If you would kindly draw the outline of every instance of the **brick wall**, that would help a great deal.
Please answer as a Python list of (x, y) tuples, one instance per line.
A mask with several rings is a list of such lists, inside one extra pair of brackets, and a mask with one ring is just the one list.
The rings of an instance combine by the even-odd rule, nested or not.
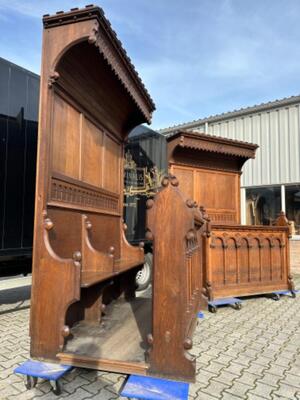
[(295, 273), (300, 274), (300, 240), (292, 240), (291, 238), (290, 243), (290, 258), (291, 272), (295, 274)]

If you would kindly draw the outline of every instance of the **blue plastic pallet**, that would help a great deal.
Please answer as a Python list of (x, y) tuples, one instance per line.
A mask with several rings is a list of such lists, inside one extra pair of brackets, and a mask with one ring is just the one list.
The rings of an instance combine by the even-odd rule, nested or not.
[(41, 362), (37, 361), (28, 360), (22, 364), (15, 369), (14, 372), (33, 377), (40, 378), (47, 380), (51, 380), (55, 381), (62, 377), (65, 373), (69, 371), (73, 368), (72, 366), (62, 365), (50, 363)]
[(279, 291), (275, 291), (271, 293), (277, 295), (282, 295), (289, 296), (291, 297), (293, 293), (295, 294), (299, 293), (299, 290), (295, 290), (291, 291), (287, 290), (283, 290)]
[(72, 366), (41, 362), (37, 361), (28, 360), (22, 364), (13, 371), (26, 376), (27, 380), (25, 384), (27, 389), (32, 389), (37, 383), (38, 378), (54, 382), (53, 391), (56, 395), (61, 395), (61, 388), (60, 384), (58, 380), (65, 374), (73, 368)]
[(218, 306), (227, 305), (236, 305), (236, 309), (240, 309), (243, 301), (238, 298), (230, 297), (232, 298), (224, 298), (218, 299), (211, 301), (208, 302), (208, 307), (212, 312), (216, 312)]
[(121, 396), (131, 398), (141, 399), (148, 400), (184, 400), (188, 399), (189, 385), (188, 383), (184, 382), (173, 381), (150, 377), (131, 375), (127, 381), (121, 393)]

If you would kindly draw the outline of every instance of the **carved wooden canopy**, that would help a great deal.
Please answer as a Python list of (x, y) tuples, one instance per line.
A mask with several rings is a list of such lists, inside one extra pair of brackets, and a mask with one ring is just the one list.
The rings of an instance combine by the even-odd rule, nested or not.
[(244, 163), (251, 158), (255, 158), (255, 153), (258, 145), (220, 137), (200, 133), (184, 131), (180, 131), (175, 134), (167, 138), (168, 146), (168, 157), (169, 163), (177, 162), (189, 164), (200, 164), (203, 166), (211, 167), (213, 166), (217, 167), (219, 163), (221, 169), (241, 170)]
[[(154, 103), (139, 76), (116, 34), (109, 22), (105, 17), (102, 9), (93, 5), (89, 5), (82, 9), (74, 8), (67, 12), (59, 11), (54, 15), (44, 15), (43, 19), (44, 29), (48, 30), (54, 27), (64, 26), (75, 22), (92, 21), (89, 30), (82, 30), (81, 37), (77, 37), (78, 46), (76, 46), (76, 38), (70, 45), (70, 57), (67, 61), (70, 68), (74, 62), (74, 57), (79, 56), (78, 63), (83, 63), (87, 60), (92, 64), (96, 58), (92, 58), (87, 49), (87, 45), (96, 47), (113, 73), (117, 78), (138, 109), (142, 116), (131, 123), (133, 126), (143, 122), (151, 123), (152, 112), (156, 109)], [(58, 65), (52, 67), (52, 71), (49, 77), (49, 85), (55, 84), (59, 84), (60, 80), (63, 81), (58, 70), (61, 53), (57, 59)], [(66, 34), (62, 29), (61, 35)], [(76, 53), (74, 47), (78, 47)], [(61, 40), (65, 43), (68, 40)], [(64, 59), (67, 58), (64, 53)], [(85, 70), (83, 65), (82, 71)]]

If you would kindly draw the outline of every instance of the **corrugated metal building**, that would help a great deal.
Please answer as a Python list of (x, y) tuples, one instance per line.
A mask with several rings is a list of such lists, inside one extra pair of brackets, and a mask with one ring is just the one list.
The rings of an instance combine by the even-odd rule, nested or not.
[[(284, 210), (292, 223), (293, 239), (300, 239), (300, 96), (293, 96), (288, 98), (225, 113), (160, 130), (162, 134), (171, 135), (179, 130), (191, 130), (213, 135), (255, 143), (260, 146), (254, 160), (249, 160), (245, 165), (243, 171), (241, 195), (241, 208), (242, 222), (250, 224), (271, 224), (280, 210)], [(300, 269), (300, 255), (298, 262)], [(300, 252), (300, 240), (299, 242), (299, 254)]]

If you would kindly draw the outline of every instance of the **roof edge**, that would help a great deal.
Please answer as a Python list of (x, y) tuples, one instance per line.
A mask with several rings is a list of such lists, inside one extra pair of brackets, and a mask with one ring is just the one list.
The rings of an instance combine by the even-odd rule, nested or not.
[(204, 118), (198, 119), (193, 121), (172, 126), (165, 128), (159, 129), (158, 131), (163, 134), (171, 133), (180, 129), (190, 129), (198, 127), (201, 124), (216, 122), (231, 118), (238, 117), (250, 114), (256, 112), (266, 111), (270, 109), (275, 107), (279, 107), (291, 105), (296, 103), (300, 103), (300, 95), (293, 95), (295, 96), (286, 97), (282, 99), (278, 99), (273, 101), (243, 108), (236, 110), (230, 111), (223, 113), (214, 115)]

